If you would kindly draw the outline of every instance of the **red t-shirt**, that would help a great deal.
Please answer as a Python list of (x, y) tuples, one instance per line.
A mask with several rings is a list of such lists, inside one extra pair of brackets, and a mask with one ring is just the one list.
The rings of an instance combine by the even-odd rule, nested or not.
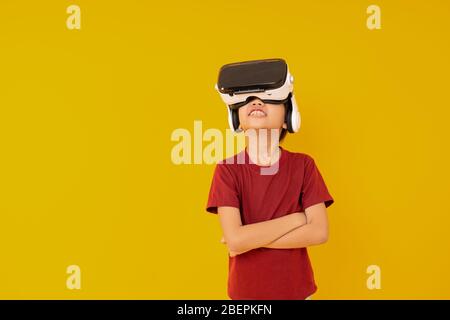
[[(312, 157), (303, 153), (293, 153), (281, 147), (281, 154), (278, 161), (270, 167), (257, 165), (250, 160), (246, 149), (235, 155), (218, 163), (215, 168), (206, 209), (209, 213), (217, 213), (217, 208), (221, 206), (232, 206), (240, 209), (242, 224), (250, 224), (276, 218), (295, 212), (300, 212), (312, 205), (322, 202), (328, 207), (334, 202)], [(228, 283), (228, 296), (232, 299), (282, 299), (287, 300), (304, 299), (315, 292), (317, 288), (314, 279), (313, 272), (306, 248), (278, 249), (260, 247), (229, 258)], [(273, 174), (261, 174), (261, 168), (276, 168)]]

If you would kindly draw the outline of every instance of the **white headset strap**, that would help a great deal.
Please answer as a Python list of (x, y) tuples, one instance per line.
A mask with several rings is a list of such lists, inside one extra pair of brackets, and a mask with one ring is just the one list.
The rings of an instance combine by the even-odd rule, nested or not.
[(295, 98), (294, 94), (292, 92), (291, 101), (292, 106), (291, 121), (292, 127), (294, 131), (294, 132), (298, 132), (300, 128), (301, 122), (301, 118)]

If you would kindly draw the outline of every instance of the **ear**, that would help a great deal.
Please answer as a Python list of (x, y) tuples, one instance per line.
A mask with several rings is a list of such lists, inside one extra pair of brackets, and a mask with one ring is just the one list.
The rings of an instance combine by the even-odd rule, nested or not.
[(282, 128), (287, 129), (287, 124), (285, 123), (287, 122), (283, 123)]

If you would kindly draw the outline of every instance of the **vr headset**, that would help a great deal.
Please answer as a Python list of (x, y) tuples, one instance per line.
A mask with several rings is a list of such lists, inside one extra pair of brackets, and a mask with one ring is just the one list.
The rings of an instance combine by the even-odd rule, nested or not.
[(235, 132), (240, 132), (239, 123), (238, 109), (257, 97), (265, 103), (286, 105), (286, 116), (285, 121), (287, 125), (287, 130), (292, 133), (299, 130), (301, 121), (300, 114), (293, 93), (293, 77), (289, 72), (286, 62), (282, 59), (265, 59), (240, 62), (227, 64), (221, 67), (217, 83), (215, 88), (227, 106), (229, 127)]

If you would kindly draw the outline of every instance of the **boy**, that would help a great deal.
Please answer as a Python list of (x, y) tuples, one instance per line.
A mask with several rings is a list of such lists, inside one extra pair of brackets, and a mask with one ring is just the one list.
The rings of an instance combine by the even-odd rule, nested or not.
[[(293, 97), (292, 79), (283, 59), (265, 59), (225, 65), (219, 74), (218, 89), (228, 107), (230, 126), (234, 131), (243, 131), (246, 135), (246, 148), (238, 154), (216, 165), (206, 208), (208, 212), (218, 214), (223, 232), (222, 242), (228, 246), (229, 255), (228, 296), (233, 299), (305, 299), (312, 295), (317, 289), (306, 247), (326, 243), (328, 236), (328, 225), (326, 209), (334, 202), (312, 157), (306, 154), (291, 152), (279, 146), (287, 131), (296, 132), (300, 126), (298, 110)], [(273, 174), (262, 174), (263, 170)]]

